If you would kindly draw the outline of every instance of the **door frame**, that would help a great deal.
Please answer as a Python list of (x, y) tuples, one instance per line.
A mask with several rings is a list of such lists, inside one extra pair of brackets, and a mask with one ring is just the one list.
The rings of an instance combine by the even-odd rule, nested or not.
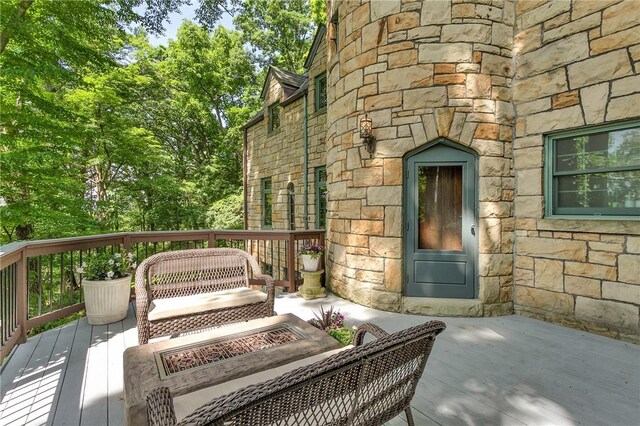
[[(474, 178), (476, 182), (474, 186), (472, 197), (473, 201), (473, 224), (476, 233), (474, 241), (473, 271), (472, 275), (473, 283), (473, 295), (476, 300), (479, 296), (479, 240), (480, 236), (479, 217), (479, 200), (478, 196), (479, 192), (479, 156), (476, 151), (468, 147), (452, 141), (443, 137), (439, 137), (406, 153), (403, 157), (403, 189), (402, 194), (403, 230), (402, 237), (403, 241), (402, 272), (402, 294), (407, 297), (407, 288), (409, 284), (409, 273), (407, 269), (408, 243), (409, 245), (407, 231), (409, 227), (408, 202), (407, 200), (410, 189), (408, 187), (408, 179), (410, 171), (408, 166), (408, 162), (410, 158), (434, 147), (440, 145), (467, 153), (472, 155), (474, 159)], [(471, 299), (459, 299), (462, 300), (473, 300)]]

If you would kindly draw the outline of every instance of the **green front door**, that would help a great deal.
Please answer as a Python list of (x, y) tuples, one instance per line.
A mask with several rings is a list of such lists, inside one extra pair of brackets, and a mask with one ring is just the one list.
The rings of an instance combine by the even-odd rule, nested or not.
[(477, 233), (476, 228), (476, 158), (474, 154), (458, 148), (448, 141), (442, 141), (405, 159), (405, 235), (404, 239), (405, 257), (405, 293), (408, 297), (476, 298)]

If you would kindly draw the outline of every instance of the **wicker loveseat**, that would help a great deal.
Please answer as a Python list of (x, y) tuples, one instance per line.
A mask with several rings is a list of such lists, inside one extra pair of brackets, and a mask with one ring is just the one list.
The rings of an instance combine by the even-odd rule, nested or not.
[[(390, 335), (372, 324), (363, 324), (356, 333), (355, 347), (348, 348), (317, 362), (303, 366), (281, 375), (269, 378), (268, 370), (261, 378), (252, 378), (254, 384), (233, 391), (234, 385), (230, 383), (220, 389), (208, 389), (204, 394), (210, 398), (221, 394), (180, 420), (180, 425), (324, 425), (380, 425), (404, 411), (410, 425), (414, 424), (410, 408), (410, 403), (437, 335), (445, 329), (445, 324), (439, 321), (431, 321)], [(173, 400), (168, 387), (154, 389), (147, 397), (147, 411), (149, 424), (167, 426), (177, 424)], [(366, 331), (378, 338), (363, 344)]]
[[(139, 344), (146, 344), (151, 337), (167, 335), (273, 315), (274, 295), (274, 282), (271, 276), (262, 274), (256, 260), (247, 253), (238, 249), (222, 249), (211, 248), (174, 251), (161, 253), (150, 256), (138, 266), (135, 283), (138, 336)], [(249, 266), (255, 279), (264, 281), (266, 285), (266, 293), (249, 288)]]

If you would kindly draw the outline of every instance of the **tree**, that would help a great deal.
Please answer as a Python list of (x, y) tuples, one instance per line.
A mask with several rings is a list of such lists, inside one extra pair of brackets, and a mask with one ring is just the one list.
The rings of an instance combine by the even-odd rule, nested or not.
[(309, 0), (246, 0), (238, 5), (235, 12), (234, 24), (243, 33), (244, 39), (251, 47), (257, 63), (264, 67), (271, 64), (284, 68), (291, 71), (302, 72), (305, 59), (310, 46), (310, 41), (314, 30), (310, 14)]

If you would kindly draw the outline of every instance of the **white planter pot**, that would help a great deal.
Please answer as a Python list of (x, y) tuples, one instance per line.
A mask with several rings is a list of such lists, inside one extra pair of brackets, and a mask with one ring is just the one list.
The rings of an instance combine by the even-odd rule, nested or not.
[(311, 255), (302, 254), (301, 256), (303, 263), (303, 267), (304, 271), (317, 271), (319, 268), (320, 260), (320, 256), (318, 256), (314, 259)]
[(101, 325), (119, 321), (125, 318), (127, 314), (131, 291), (131, 276), (129, 275), (118, 279), (93, 281), (83, 279), (82, 284), (84, 295), (86, 312), (89, 324), (94, 325)]

